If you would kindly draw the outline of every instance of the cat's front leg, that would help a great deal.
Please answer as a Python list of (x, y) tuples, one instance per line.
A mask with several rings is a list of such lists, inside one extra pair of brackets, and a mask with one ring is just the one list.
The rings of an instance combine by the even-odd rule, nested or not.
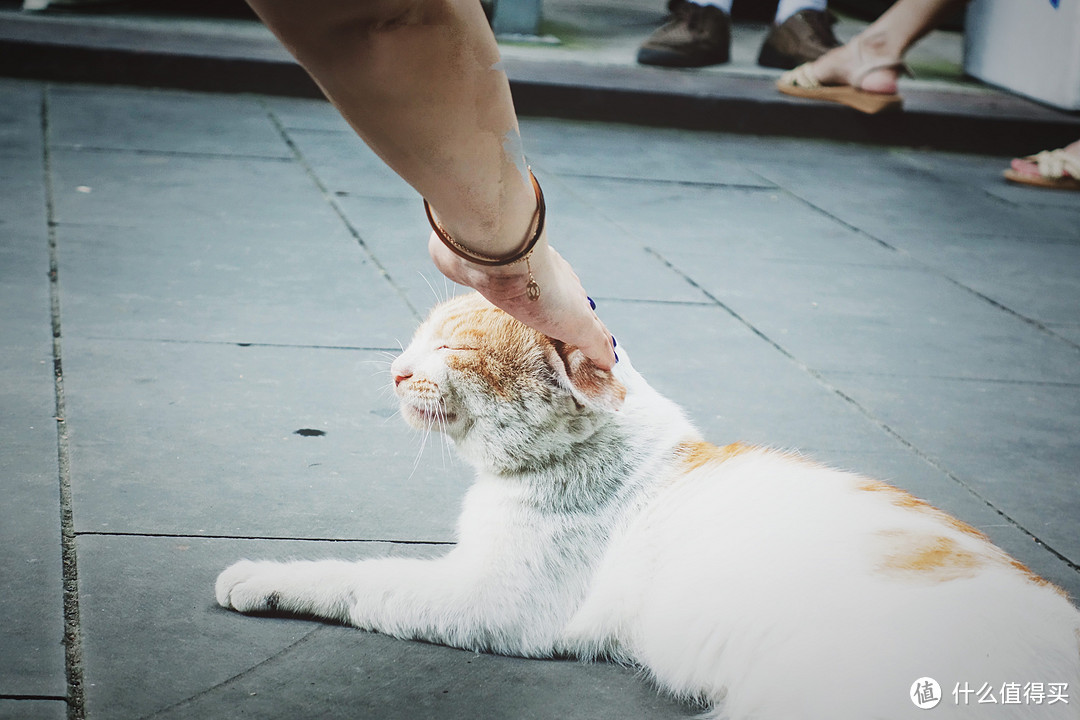
[(354, 593), (356, 564), (342, 561), (292, 562), (249, 561), (245, 560), (234, 564), (220, 574), (215, 585), (216, 601), (223, 607), (243, 612), (281, 612), (319, 617), (344, 622), (348, 621)]
[(330, 561), (281, 563), (241, 561), (222, 572), (215, 585), (218, 604), (243, 612), (279, 612), (320, 617), (403, 638), (423, 640), (471, 650), (530, 656), (549, 656), (564, 613), (549, 593), (534, 592), (527, 576), (493, 572), (489, 566), (458, 550), (436, 560), (385, 558), (354, 562)]

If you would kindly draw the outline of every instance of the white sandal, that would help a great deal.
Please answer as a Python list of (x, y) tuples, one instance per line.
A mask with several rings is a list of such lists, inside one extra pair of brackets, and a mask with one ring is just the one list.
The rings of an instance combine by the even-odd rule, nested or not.
[(813, 62), (805, 63), (781, 75), (776, 85), (779, 92), (798, 97), (835, 102), (848, 106), (867, 114), (875, 114), (886, 111), (894, 111), (902, 108), (903, 100), (899, 94), (874, 93), (861, 89), (861, 83), (870, 73), (884, 69), (892, 69), (903, 75), (912, 76), (910, 69), (901, 61), (880, 61), (863, 64), (861, 46), (856, 38), (855, 48), (861, 67), (854, 75), (850, 85), (823, 85), (812, 68)]
[(1011, 168), (1004, 170), (1004, 177), (1012, 182), (1045, 188), (1075, 190), (1080, 190), (1080, 157), (1073, 153), (1066, 152), (1063, 148), (1053, 150), (1043, 151), (1034, 155), (1021, 158), (1037, 165), (1039, 175), (1032, 175), (1021, 173)]

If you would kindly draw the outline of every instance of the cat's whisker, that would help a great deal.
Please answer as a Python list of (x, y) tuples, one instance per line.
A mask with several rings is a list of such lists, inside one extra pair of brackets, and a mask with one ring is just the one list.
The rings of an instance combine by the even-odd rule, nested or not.
[[(454, 466), (455, 457), (452, 446), (451, 440), (447, 434), (443, 433), (441, 435), (441, 444), (446, 454), (446, 456), (449, 460), (449, 465)], [(444, 468), (446, 465), (444, 462)]]
[(414, 476), (418, 468), (432, 430), (432, 423), (429, 421), (422, 433), (420, 445), (414, 460), (413, 466), (410, 472), (409, 481)]
[(427, 285), (436, 303), (440, 303), (443, 301), (440, 297), (435, 287), (424, 272), (417, 272)]
[(391, 369), (391, 363), (384, 361), (380, 361), (377, 363), (374, 361), (370, 361), (366, 364), (371, 365), (379, 365), (374, 370), (373, 374), (389, 373)]

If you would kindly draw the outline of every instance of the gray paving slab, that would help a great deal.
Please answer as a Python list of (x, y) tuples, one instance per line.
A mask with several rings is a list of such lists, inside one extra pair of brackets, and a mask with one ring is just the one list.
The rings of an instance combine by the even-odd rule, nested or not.
[[(64, 344), (72, 450), (72, 483), (78, 532), (90, 532), (427, 541), (450, 541), (468, 470), (447, 455), (440, 436), (429, 437), (422, 455), (423, 438), (400, 421), (390, 387), (389, 358), (382, 353), (305, 348), (71, 339)], [(308, 429), (326, 433), (320, 437), (295, 433)]]
[[(826, 172), (808, 163), (765, 163), (750, 165), (752, 169), (815, 206), (845, 222), (883, 241), (892, 242), (914, 232), (924, 232), (1016, 235), (1023, 237), (1059, 237), (1065, 233), (1076, 233), (1076, 227), (1065, 213), (1048, 212), (1044, 206), (1038, 208), (1005, 203), (978, 187), (952, 181), (924, 168), (914, 166), (908, 159), (883, 156), (879, 162), (843, 167), (843, 171)], [(997, 164), (994, 171), (999, 173), (1003, 166)], [(992, 181), (995, 185), (1003, 182), (994, 177)]]
[(433, 265), (427, 252), (427, 244), (431, 231), (423, 212), (421, 199), (415, 193), (410, 197), (376, 197), (346, 193), (332, 200), (385, 275), (389, 286), (400, 292), (416, 315), (403, 322), (398, 321), (398, 333), (395, 338), (406, 344), (417, 322), (433, 304), (465, 289), (444, 278)]
[[(945, 180), (978, 188), (990, 195), (1017, 206), (1053, 206), (1080, 212), (1080, 199), (1075, 192), (1051, 192), (1028, 186), (1003, 181), (1003, 171), (1010, 166), (1011, 157), (1006, 155), (975, 155), (937, 151), (921, 151), (899, 148), (893, 150), (892, 154), (915, 167), (925, 170)], [(1032, 148), (1031, 153), (1051, 148)], [(1070, 233), (1075, 238), (1080, 230)]]
[(569, 717), (661, 719), (691, 717), (700, 710), (664, 699), (632, 670), (605, 664), (584, 665), (571, 661), (541, 661), (485, 655), (385, 637), (348, 628), (301, 620), (244, 616), (216, 607), (211, 587), (218, 572), (239, 557), (360, 558), (386, 554), (431, 554), (419, 547), (392, 550), (383, 543), (314, 543), (158, 538), (83, 537), (78, 544), (84, 575), (80, 588), (84, 611), (84, 649), (88, 664), (87, 717), (93, 719), (142, 717), (181, 718), (229, 718), (243, 715), (264, 718), (341, 718), (464, 719), (478, 716), (552, 720)]
[(332, 105), (324, 99), (314, 99), (271, 97), (262, 96), (262, 100), (268, 110), (285, 129), (319, 130), (351, 133), (352, 131), (348, 124)]
[(752, 188), (564, 177), (563, 183), (599, 216), (609, 219), (646, 246), (664, 252), (670, 251), (705, 253), (726, 256), (850, 264), (905, 265), (911, 261), (864, 234), (779, 188)]
[(0, 529), (4, 550), (0, 557), (0, 642), (0, 695), (64, 697), (65, 691), (61, 567), (59, 483), (57, 468), (57, 441), (47, 294), (20, 288), (16, 305), (10, 285), (0, 282), (0, 306), (5, 307), (5, 326), (0, 348), (0, 455), (0, 485), (4, 498)]
[(168, 153), (82, 150), (61, 147), (52, 152), (57, 223), (137, 227), (156, 227), (207, 231), (211, 229), (236, 232), (243, 230), (268, 234), (276, 230), (301, 238), (326, 215), (321, 194), (306, 173), (290, 159), (191, 155)]
[(342, 223), (305, 170), (293, 161), (116, 152), (57, 151), (54, 167), (65, 296), (64, 304), (71, 331), (109, 336), (382, 347), (393, 347), (396, 328), (412, 321), (413, 313), (394, 292)]
[(1021, 237), (984, 236), (980, 235), (911, 233), (896, 244), (914, 258), (1024, 317), (1048, 324), (1075, 324), (1080, 316), (1077, 300), (1080, 295), (1080, 280), (1075, 269), (1080, 266), (1080, 239), (1053, 241), (1046, 239), (1031, 241)]
[(5, 720), (64, 720), (67, 716), (67, 703), (62, 700), (28, 700), (6, 699), (0, 698), (0, 719)]
[(64, 225), (56, 230), (63, 249), (59, 252), (65, 333), (85, 336), (382, 348), (395, 348), (403, 330), (413, 323), (412, 311), (325, 204), (325, 216), (312, 216), (306, 227), (196, 228), (141, 221), (138, 226)]
[[(1049, 212), (1060, 210), (1067, 223), (1071, 221), (1074, 229), (1080, 226), (1080, 199), (1075, 191), (1061, 190), (1050, 191), (1022, 184), (1004, 182), (995, 184), (987, 189), (990, 194), (1015, 205), (1029, 207), (1055, 208)], [(1075, 240), (1078, 232), (1069, 233), (1064, 231), (1062, 237), (1071, 237)]]
[(1080, 517), (1080, 499), (1076, 495), (1080, 450), (1075, 441), (1076, 420), (1080, 413), (1080, 386), (1073, 384), (965, 381), (956, 379), (858, 374), (834, 378), (837, 384), (922, 452), (934, 460), (1037, 537), (1076, 564), (1080, 561), (1080, 539), (1076, 532), (1076, 518)]
[[(723, 158), (751, 165), (758, 164), (797, 164), (842, 169), (852, 166), (877, 164), (904, 149), (888, 145), (870, 145), (863, 143), (838, 140), (824, 140), (807, 137), (789, 137), (746, 134), (720, 133), (703, 133), (703, 141), (720, 153)], [(642, 129), (642, 132), (671, 132), (665, 129)], [(959, 157), (968, 158), (972, 155), (963, 154)], [(913, 150), (914, 154), (921, 155), (921, 151)]]
[[(41, 158), (41, 110), (43, 95), (42, 86), (37, 83), (0, 79), (0, 96), (4, 100), (0, 105), (0, 158), (4, 158), (6, 167), (9, 158), (20, 157)], [(6, 177), (17, 174), (6, 168), (0, 177)]]
[(346, 194), (380, 198), (403, 198), (421, 202), (418, 193), (390, 169), (352, 132), (330, 132), (318, 130), (291, 129), (286, 132), (315, 174), (330, 191), (338, 195)]
[[(17, 163), (27, 173), (21, 179), (22, 192), (0, 195), (0, 218), (40, 216), (36, 232), (30, 232), (30, 221), (0, 226), (0, 314), (4, 318), (0, 335), (0, 493), (3, 497), (3, 509), (0, 513), (0, 535), (4, 548), (0, 559), (0, 695), (64, 697), (66, 689), (64, 667), (60, 529), (59, 478), (57, 467), (57, 432), (49, 286), (49, 259), (44, 217), (40, 204), (34, 213), (18, 206), (43, 202), (42, 171), (40, 156), (33, 171)], [(9, 704), (0, 714), (29, 706)]]
[[(711, 142), (709, 135), (677, 130), (641, 132), (636, 127), (613, 125), (599, 126), (586, 123), (566, 123), (533, 120), (523, 122), (522, 131), (527, 156), (533, 157), (536, 165), (549, 171), (593, 177), (632, 178), (685, 183), (700, 183), (773, 188), (774, 183), (749, 170), (742, 164), (729, 160), (718, 146)], [(582, 157), (588, 157), (588, 163), (582, 163)]]
[(48, 90), (50, 142), (59, 147), (261, 156), (287, 159), (292, 155), (262, 104), (253, 96), (231, 95), (196, 95), (174, 91), (153, 91), (122, 88), (94, 88), (71, 86), (54, 86)]
[[(40, 237), (46, 226), (44, 172), (44, 165), (41, 150), (38, 149), (36, 154), (27, 154), (8, 157), (0, 156), (0, 198), (3, 198), (0, 219), (0, 232), (11, 235)], [(40, 128), (37, 142), (40, 143)]]
[(1080, 346), (1080, 323), (1049, 323), (1048, 328), (1057, 335), (1071, 342), (1076, 345)]
[(809, 366), (821, 370), (842, 370), (897, 374), (1060, 382), (1076, 382), (1080, 377), (1080, 364), (1076, 360), (1076, 348), (999, 308), (934, 272), (909, 267), (845, 266), (809, 263), (765, 262), (750, 258), (671, 252), (664, 254), (683, 272)]

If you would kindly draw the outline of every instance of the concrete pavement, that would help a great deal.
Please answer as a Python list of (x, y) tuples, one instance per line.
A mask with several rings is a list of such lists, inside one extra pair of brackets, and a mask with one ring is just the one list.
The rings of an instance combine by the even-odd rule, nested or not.
[[(308, 621), (246, 617), (216, 607), (211, 588), (218, 571), (238, 558), (356, 557), (441, 552), (449, 542), (468, 471), (433, 438), (425, 448), (397, 417), (387, 374), (389, 359), (435, 299), (451, 291), (423, 252), (428, 232), (418, 197), (356, 140), (328, 104), (313, 100), (0, 80), (0, 480), (5, 500), (0, 507), (0, 718), (674, 718), (698, 711), (660, 697), (630, 669), (477, 655)], [(576, 267), (604, 319), (653, 384), (685, 406), (709, 438), (801, 449), (815, 458), (890, 480), (972, 523), (1037, 572), (1080, 597), (1080, 195), (1007, 186), (999, 175), (1009, 157), (525, 117), (521, 125), (532, 164), (547, 193), (551, 238)]]

